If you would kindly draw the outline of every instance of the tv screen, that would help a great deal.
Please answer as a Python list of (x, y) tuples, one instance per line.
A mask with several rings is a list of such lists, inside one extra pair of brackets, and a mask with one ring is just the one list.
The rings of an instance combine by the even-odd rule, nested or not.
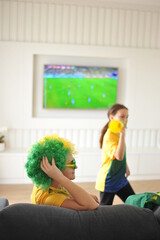
[(89, 66), (60, 65), (44, 65), (44, 77), (43, 100), (43, 108), (52, 108), (75, 109), (104, 109), (108, 108), (116, 102), (117, 89), (118, 77), (118, 69), (116, 68)]

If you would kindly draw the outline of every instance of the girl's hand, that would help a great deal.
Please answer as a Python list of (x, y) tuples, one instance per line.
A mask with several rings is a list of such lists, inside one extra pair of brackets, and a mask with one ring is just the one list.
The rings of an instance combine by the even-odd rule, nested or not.
[(99, 203), (98, 197), (95, 195), (90, 194), (93, 199), (98, 203)]
[(126, 179), (130, 174), (130, 170), (127, 164), (126, 169)]
[(120, 134), (124, 134), (125, 136), (126, 124), (127, 123), (123, 123), (123, 127), (121, 131), (120, 130)]
[(50, 164), (47, 157), (43, 157), (43, 158), (40, 165), (42, 170), (51, 178), (57, 181), (58, 181), (58, 179), (62, 176), (63, 176), (62, 172), (59, 170), (55, 164), (54, 157), (52, 160), (52, 165)]

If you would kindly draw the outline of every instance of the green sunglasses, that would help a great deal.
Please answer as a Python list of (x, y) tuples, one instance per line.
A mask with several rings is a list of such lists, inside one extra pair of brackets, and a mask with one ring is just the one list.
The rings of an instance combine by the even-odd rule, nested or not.
[(66, 167), (70, 167), (71, 168), (76, 169), (76, 161), (73, 157), (72, 163), (70, 163), (66, 164)]

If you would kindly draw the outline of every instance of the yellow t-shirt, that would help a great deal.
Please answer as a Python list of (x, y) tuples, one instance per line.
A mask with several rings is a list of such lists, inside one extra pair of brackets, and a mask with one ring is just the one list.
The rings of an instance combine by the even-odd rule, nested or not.
[(38, 187), (34, 186), (31, 196), (31, 202), (34, 204), (50, 205), (55, 206), (61, 206), (64, 200), (70, 198), (70, 196), (69, 194), (64, 188), (58, 189), (51, 186), (45, 190), (44, 190), (40, 187), (36, 188)]
[(96, 184), (95, 188), (100, 191), (103, 192), (115, 192), (122, 188), (122, 187), (126, 185), (127, 182), (125, 177), (126, 165), (126, 159), (125, 155), (123, 161), (119, 161), (115, 159), (115, 153), (118, 145), (119, 139), (119, 134), (115, 133), (113, 133), (108, 129), (104, 136), (103, 140), (102, 149), (102, 161), (100, 169), (97, 177)]

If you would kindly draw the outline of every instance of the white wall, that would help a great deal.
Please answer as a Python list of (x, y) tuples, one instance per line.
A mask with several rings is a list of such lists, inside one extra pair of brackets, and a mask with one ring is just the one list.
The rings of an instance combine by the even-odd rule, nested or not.
[[(78, 126), (83, 120), (83, 126), (85, 127), (93, 125), (100, 127), (106, 122), (106, 111), (102, 111), (97, 114), (93, 111), (92, 115), (87, 111), (83, 112), (83, 116), (80, 111), (75, 114), (75, 111), (71, 111), (70, 116), (67, 110), (55, 115), (55, 111), (50, 111), (49, 118), (38, 118), (33, 115), (33, 91), (34, 55), (50, 55), (69, 56), (84, 57), (101, 58), (101, 61), (107, 62), (115, 60), (120, 67), (119, 83), (118, 90), (118, 102), (121, 102), (125, 104), (129, 107), (130, 115), (128, 127), (133, 128), (159, 128), (160, 113), (158, 112), (160, 98), (159, 93), (160, 85), (159, 76), (160, 50), (131, 49), (121, 48), (74, 46), (59, 45), (35, 44), (11, 42), (0, 42), (0, 57), (1, 75), (0, 82), (1, 86), (0, 91), (1, 125), (5, 125), (10, 128), (17, 127), (47, 127), (58, 126), (63, 123), (67, 126)], [(64, 121), (60, 118), (59, 120), (59, 116), (68, 118)], [(73, 117), (76, 121), (70, 121)], [(43, 94), (40, 90), (39, 95)], [(55, 119), (51, 119), (52, 115)]]
[[(66, 61), (82, 61), (86, 59), (94, 64), (94, 60), (98, 63), (113, 66), (117, 65), (119, 68), (119, 73), (118, 94), (117, 101), (127, 105), (129, 108), (129, 119), (128, 128), (138, 130), (155, 130), (157, 135), (159, 130), (160, 115), (159, 108), (160, 97), (159, 93), (160, 85), (159, 77), (160, 55), (160, 4), (156, 1), (152, 1), (152, 5), (146, 0), (146, 5), (143, 5), (145, 1), (136, 2), (130, 1), (125, 5), (122, 0), (116, 4), (109, 1), (91, 1), (82, 1), (80, 4), (75, 1), (61, 1), (61, 5), (56, 1), (25, 1), (0, 1), (0, 126), (5, 124), (10, 130), (19, 129), (76, 129), (97, 129), (99, 132), (106, 121), (106, 111), (70, 111), (64, 110), (47, 112), (41, 108), (38, 100), (41, 99), (41, 90), (37, 93), (35, 82), (42, 80), (37, 69), (37, 62), (44, 57), (48, 61), (56, 58)], [(158, 143), (153, 147), (158, 149)], [(97, 144), (97, 152), (99, 151)]]

